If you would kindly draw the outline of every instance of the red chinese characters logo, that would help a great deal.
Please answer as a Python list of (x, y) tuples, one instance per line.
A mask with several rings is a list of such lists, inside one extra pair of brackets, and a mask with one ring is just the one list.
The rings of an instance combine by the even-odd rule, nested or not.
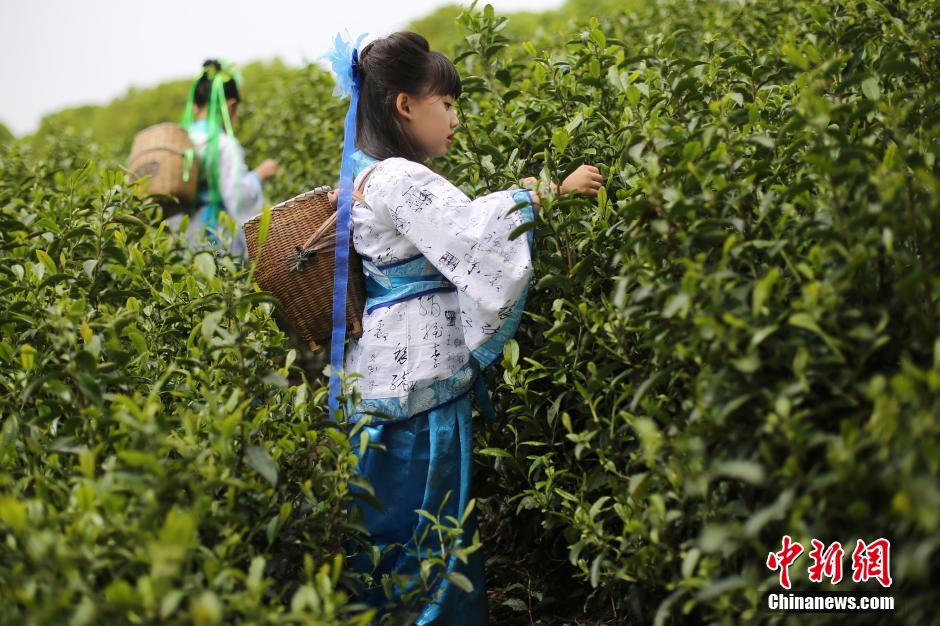
[(783, 547), (781, 551), (769, 553), (766, 561), (767, 567), (773, 571), (779, 570), (779, 577), (780, 585), (786, 589), (790, 589), (791, 585), (789, 577), (789, 567), (804, 550), (803, 546), (799, 542), (793, 543), (789, 535), (784, 535), (782, 542)]
[(824, 543), (814, 538), (812, 541), (813, 549), (808, 553), (813, 562), (808, 570), (810, 582), (820, 583), (824, 578), (829, 578), (832, 584), (838, 584), (843, 578), (842, 563), (844, 551), (840, 543), (836, 542), (827, 547)]
[(866, 544), (862, 539), (858, 539), (852, 555), (853, 573), (853, 582), (865, 582), (872, 578), (876, 579), (883, 587), (888, 588), (892, 583), (889, 566), (890, 542), (886, 539), (880, 538), (870, 543)]
[[(890, 542), (883, 537), (867, 543), (859, 538), (852, 554), (852, 581), (857, 582), (866, 582), (871, 579), (875, 579), (884, 587), (889, 587), (892, 583), (890, 572)], [(812, 562), (808, 568), (809, 580), (814, 583), (821, 583), (826, 578), (833, 584), (837, 584), (843, 580), (843, 559), (846, 553), (840, 543), (834, 542), (828, 546), (814, 537), (811, 541), (812, 549), (808, 554)], [(789, 569), (804, 551), (804, 546), (798, 542), (794, 542), (788, 534), (782, 538), (782, 550), (768, 553), (766, 564), (771, 571), (779, 571), (779, 584), (785, 589), (791, 589)]]

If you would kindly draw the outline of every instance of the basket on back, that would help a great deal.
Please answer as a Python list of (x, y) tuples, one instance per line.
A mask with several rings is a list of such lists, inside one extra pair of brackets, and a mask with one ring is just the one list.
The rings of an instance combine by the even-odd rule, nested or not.
[(182, 126), (171, 123), (161, 123), (147, 128), (137, 133), (134, 138), (128, 163), (128, 168), (133, 174), (132, 179), (150, 175), (149, 193), (169, 196), (169, 198), (157, 198), (164, 211), (164, 217), (168, 217), (189, 209), (193, 205), (197, 190), (198, 159), (194, 157), (193, 146), (188, 133)]
[[(336, 225), (336, 210), (329, 198), (330, 186), (323, 186), (302, 194), (272, 207), (267, 239), (259, 256), (257, 237), (261, 216), (256, 216), (243, 224), (249, 256), (256, 265), (255, 277), (259, 286), (276, 297), (281, 305), (281, 310), (306, 341), (313, 341), (321, 346), (329, 344), (332, 331), (332, 302)], [(349, 271), (346, 303), (347, 337), (359, 337), (362, 333), (361, 318), (365, 302), (364, 278), (361, 260), (350, 242)]]

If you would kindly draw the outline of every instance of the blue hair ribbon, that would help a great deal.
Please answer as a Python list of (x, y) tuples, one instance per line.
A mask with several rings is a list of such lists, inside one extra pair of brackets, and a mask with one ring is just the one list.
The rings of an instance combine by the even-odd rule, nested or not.
[(337, 34), (332, 48), (324, 55), (330, 62), (336, 77), (333, 95), (343, 97), (350, 96), (350, 102), (344, 124), (344, 139), (337, 208), (332, 307), (332, 324), (328, 405), (331, 419), (336, 420), (341, 389), (340, 373), (345, 367), (346, 308), (349, 262), (351, 196), (353, 183), (353, 161), (352, 156), (356, 149), (356, 117), (361, 79), (358, 63), (358, 46), (366, 35), (362, 34), (353, 42)]

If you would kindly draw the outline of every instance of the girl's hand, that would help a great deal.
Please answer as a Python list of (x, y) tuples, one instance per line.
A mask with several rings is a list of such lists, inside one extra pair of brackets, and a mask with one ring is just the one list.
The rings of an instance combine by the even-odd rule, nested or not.
[(603, 183), (604, 179), (598, 168), (592, 165), (583, 164), (579, 167), (563, 181), (560, 191), (563, 194), (575, 192), (590, 196), (597, 196), (599, 190)]
[[(540, 208), (540, 196), (536, 190), (539, 180), (535, 177), (529, 177), (522, 180), (523, 187), (528, 190), (533, 204), (538, 208)], [(513, 184), (509, 189), (518, 189), (519, 185)], [(552, 190), (556, 189), (554, 183), (552, 183)]]
[[(523, 186), (528, 189), (533, 189), (539, 182), (537, 178), (533, 177), (529, 177), (522, 180), (521, 182)], [(510, 188), (510, 190), (519, 188), (519, 184), (513, 184)]]
[[(327, 192), (329, 202), (334, 209), (338, 209), (338, 201), (339, 189), (333, 189)], [(351, 202), (365, 202), (357, 196), (357, 192), (353, 191)]]
[(538, 193), (535, 189), (528, 189), (529, 193), (531, 197), (532, 201), (536, 208), (541, 208), (540, 201), (540, 197)]
[(254, 171), (258, 177), (262, 180), (272, 177), (278, 172), (278, 165), (276, 161), (272, 159), (265, 159), (261, 164), (256, 167)]
[[(524, 188), (531, 190), (535, 190), (540, 182), (538, 178), (534, 177), (527, 177), (521, 181)], [(557, 185), (553, 182), (550, 181), (549, 184), (551, 191), (557, 191)], [(520, 187), (515, 184), (510, 187), (510, 189), (516, 189)]]

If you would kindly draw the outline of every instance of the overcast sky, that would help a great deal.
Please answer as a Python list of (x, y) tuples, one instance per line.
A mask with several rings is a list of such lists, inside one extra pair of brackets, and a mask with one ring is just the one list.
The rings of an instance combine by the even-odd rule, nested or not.
[[(0, 120), (19, 136), (34, 131), (42, 115), (76, 104), (104, 103), (124, 93), (129, 86), (150, 87), (165, 80), (193, 76), (205, 58), (226, 57), (238, 63), (278, 57), (293, 65), (317, 59), (330, 45), (334, 33), (348, 29), (353, 36), (366, 31), (371, 38), (392, 32), (450, 2), (443, 0), (351, 0), (338, 2), (327, 0), (148, 0), (0, 0)], [(562, 0), (489, 0), (500, 13), (516, 10), (546, 10), (562, 5)]]

